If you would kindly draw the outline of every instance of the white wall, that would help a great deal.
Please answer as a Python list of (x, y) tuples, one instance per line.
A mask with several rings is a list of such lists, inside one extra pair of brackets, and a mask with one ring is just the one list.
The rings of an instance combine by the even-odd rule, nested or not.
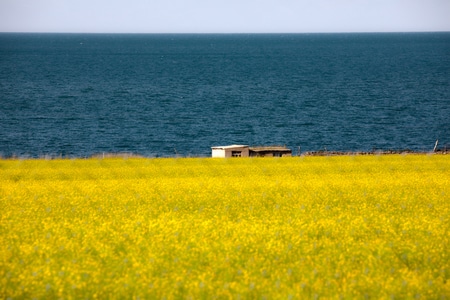
[(225, 156), (225, 150), (223, 149), (214, 149), (213, 147), (212, 152), (212, 157), (220, 157), (224, 158)]

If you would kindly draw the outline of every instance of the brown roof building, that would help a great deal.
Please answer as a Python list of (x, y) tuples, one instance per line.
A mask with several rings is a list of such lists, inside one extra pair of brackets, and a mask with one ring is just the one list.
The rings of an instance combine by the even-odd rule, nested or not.
[(287, 148), (284, 146), (262, 146), (258, 147), (249, 147), (249, 155), (252, 157), (285, 157), (292, 156), (292, 152), (291, 149)]

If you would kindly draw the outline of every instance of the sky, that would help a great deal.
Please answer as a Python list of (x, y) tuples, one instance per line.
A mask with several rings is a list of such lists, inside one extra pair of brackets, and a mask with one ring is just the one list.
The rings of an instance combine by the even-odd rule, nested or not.
[(0, 0), (0, 32), (65, 32), (88, 33), (302, 33), (325, 32), (398, 32), (431, 31), (450, 31), (450, 0)]

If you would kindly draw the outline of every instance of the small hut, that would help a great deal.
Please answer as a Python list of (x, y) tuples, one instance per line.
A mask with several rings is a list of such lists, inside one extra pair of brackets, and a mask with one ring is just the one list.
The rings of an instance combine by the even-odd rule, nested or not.
[(212, 157), (221, 157), (225, 158), (232, 157), (248, 157), (249, 155), (249, 146), (247, 145), (231, 145), (227, 146), (217, 146), (211, 147), (212, 151)]
[(292, 150), (283, 146), (268, 146), (250, 147), (247, 145), (230, 145), (228, 146), (217, 146), (211, 147), (212, 151), (212, 157), (221, 157), (225, 158), (232, 157), (282, 157), (292, 156)]
[(252, 157), (287, 157), (292, 156), (292, 150), (283, 146), (260, 146), (258, 147), (250, 147), (249, 150), (249, 156)]

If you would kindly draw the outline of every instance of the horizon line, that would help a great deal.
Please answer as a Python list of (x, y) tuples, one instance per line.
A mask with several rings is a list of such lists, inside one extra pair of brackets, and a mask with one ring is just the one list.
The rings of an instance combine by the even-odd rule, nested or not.
[(113, 34), (118, 35), (122, 34), (125, 35), (129, 34), (138, 35), (247, 35), (257, 35), (284, 34), (288, 35), (311, 34), (371, 34), (408, 33), (450, 33), (450, 30), (435, 30), (413, 31), (322, 31), (300, 32), (250, 32), (203, 32), (158, 32), (112, 32), (104, 31), (106, 32), (70, 31), (1, 31), (0, 29), (0, 34)]

